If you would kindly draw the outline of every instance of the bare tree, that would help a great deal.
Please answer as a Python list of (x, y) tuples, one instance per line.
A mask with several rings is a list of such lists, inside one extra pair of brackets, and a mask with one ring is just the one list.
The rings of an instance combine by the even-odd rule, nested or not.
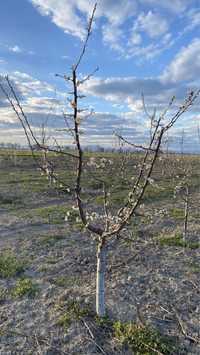
[[(151, 117), (151, 133), (148, 145), (136, 145), (120, 135), (119, 139), (132, 147), (142, 150), (143, 154), (143, 159), (137, 176), (129, 182), (130, 189), (125, 202), (114, 212), (110, 205), (110, 191), (103, 176), (99, 177), (99, 182), (102, 186), (103, 208), (103, 214), (91, 219), (91, 213), (88, 213), (87, 206), (83, 201), (82, 194), (83, 180), (82, 178), (84, 166), (84, 153), (81, 142), (80, 129), (83, 120), (91, 113), (81, 108), (79, 102), (85, 97), (82, 93), (81, 88), (86, 81), (89, 80), (96, 70), (90, 74), (83, 77), (79, 77), (79, 69), (86, 51), (92, 28), (96, 7), (95, 5), (88, 25), (86, 38), (78, 58), (72, 67), (70, 75), (56, 75), (66, 81), (71, 87), (70, 96), (68, 100), (71, 106), (71, 112), (63, 114), (66, 125), (65, 131), (71, 135), (74, 141), (76, 149), (74, 153), (65, 150), (55, 141), (55, 146), (47, 145), (38, 139), (34, 132), (15, 92), (12, 82), (8, 76), (4, 77), (0, 83), (0, 87), (18, 118), (23, 128), (29, 146), (32, 152), (33, 158), (37, 160), (32, 145), (36, 145), (41, 152), (52, 152), (76, 160), (76, 178), (74, 187), (70, 187), (55, 174), (55, 170), (50, 171), (51, 177), (73, 191), (74, 196), (81, 220), (83, 225), (97, 241), (97, 259), (96, 282), (96, 313), (101, 317), (105, 315), (105, 283), (106, 263), (108, 247), (113, 241), (116, 248), (119, 240), (123, 237), (121, 233), (127, 225), (131, 218), (136, 218), (136, 211), (142, 202), (147, 186), (152, 183), (152, 173), (157, 159), (160, 153), (161, 145), (163, 137), (173, 126), (182, 114), (188, 110), (199, 94), (199, 91), (191, 92), (174, 114), (167, 120), (166, 115), (176, 99), (173, 97), (166, 109), (158, 115), (155, 111)], [(111, 164), (108, 159), (104, 158), (97, 162), (94, 157), (90, 159), (90, 164), (100, 169), (103, 167), (107, 169)], [(40, 164), (41, 170), (47, 175), (46, 166)], [(45, 162), (50, 164), (49, 158), (45, 154)]]

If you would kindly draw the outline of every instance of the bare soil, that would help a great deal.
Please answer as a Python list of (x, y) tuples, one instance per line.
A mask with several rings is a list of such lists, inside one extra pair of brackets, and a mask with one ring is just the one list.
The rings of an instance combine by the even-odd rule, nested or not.
[[(63, 328), (58, 321), (65, 311), (65, 304), (74, 301), (95, 311), (95, 291), (96, 241), (78, 226), (66, 222), (54, 223), (34, 214), (34, 208), (67, 205), (71, 203), (70, 199), (52, 190), (50, 194), (38, 192), (25, 194), (23, 189), (20, 190), (23, 205), (10, 205), (2, 204), (0, 210), (0, 243), (1, 253), (9, 252), (20, 260), (24, 260), (25, 266), (23, 274), (7, 278), (0, 278), (0, 355), (14, 354), (36, 354), (51, 355), (64, 354), (73, 355), (78, 354), (91, 355), (100, 353), (109, 354), (133, 354), (126, 346), (121, 346), (118, 341), (103, 330), (91, 318), (73, 319), (67, 329)], [(168, 235), (174, 230), (181, 230), (182, 224), (168, 213), (158, 215), (158, 211), (164, 207), (168, 212), (172, 207), (171, 203), (159, 201), (155, 204), (149, 203), (144, 216), (150, 215), (150, 219), (141, 219), (140, 223), (129, 227), (115, 248), (116, 240), (109, 246), (106, 282), (106, 293), (107, 311), (110, 318), (114, 320), (139, 322), (157, 329), (162, 333), (174, 337), (180, 347), (176, 354), (200, 354), (200, 257), (199, 248), (191, 249), (178, 246), (159, 245), (158, 235)], [(30, 278), (37, 286), (37, 294), (33, 297), (24, 296), (15, 299), (12, 295), (12, 290), (20, 277)], [(188, 240), (198, 241), (200, 233), (199, 219), (190, 217)], [(5, 185), (1, 185), (0, 192), (4, 197), (19, 194), (16, 185), (8, 186), (5, 180)], [(196, 192), (193, 198), (192, 211), (197, 212), (199, 197)], [(149, 354), (157, 353), (152, 350)]]

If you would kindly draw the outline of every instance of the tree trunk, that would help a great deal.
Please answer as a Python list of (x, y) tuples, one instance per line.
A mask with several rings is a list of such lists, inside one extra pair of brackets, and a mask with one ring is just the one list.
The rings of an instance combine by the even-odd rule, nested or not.
[(98, 244), (97, 257), (97, 265), (96, 284), (96, 311), (97, 315), (101, 317), (105, 316), (105, 282), (106, 262), (106, 247), (105, 242), (102, 242)]
[(183, 239), (186, 244), (187, 237), (188, 225), (188, 221), (189, 205), (189, 190), (187, 185), (186, 189), (186, 193), (185, 206), (184, 221), (184, 228)]

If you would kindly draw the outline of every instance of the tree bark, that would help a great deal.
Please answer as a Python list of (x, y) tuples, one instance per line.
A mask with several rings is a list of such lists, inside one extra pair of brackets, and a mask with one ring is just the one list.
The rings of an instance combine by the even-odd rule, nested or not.
[(97, 315), (101, 317), (105, 316), (105, 282), (106, 262), (106, 248), (105, 241), (101, 241), (98, 245), (97, 254), (97, 265), (96, 284), (96, 311)]
[(188, 221), (189, 205), (189, 190), (187, 185), (186, 187), (186, 193), (185, 204), (184, 219), (184, 228), (183, 239), (186, 244), (187, 237), (188, 225)]

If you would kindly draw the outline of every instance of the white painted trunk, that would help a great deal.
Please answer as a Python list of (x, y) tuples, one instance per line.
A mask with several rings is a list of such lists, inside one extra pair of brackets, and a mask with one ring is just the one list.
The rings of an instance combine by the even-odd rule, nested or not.
[(188, 189), (187, 187), (186, 196), (185, 206), (184, 221), (184, 228), (183, 239), (185, 243), (187, 240), (188, 223), (188, 219), (189, 207), (189, 195), (188, 197), (189, 193)]
[(101, 244), (98, 245), (97, 256), (97, 265), (96, 284), (96, 311), (97, 315), (101, 317), (105, 316), (105, 282), (106, 262), (106, 248), (105, 243)]

